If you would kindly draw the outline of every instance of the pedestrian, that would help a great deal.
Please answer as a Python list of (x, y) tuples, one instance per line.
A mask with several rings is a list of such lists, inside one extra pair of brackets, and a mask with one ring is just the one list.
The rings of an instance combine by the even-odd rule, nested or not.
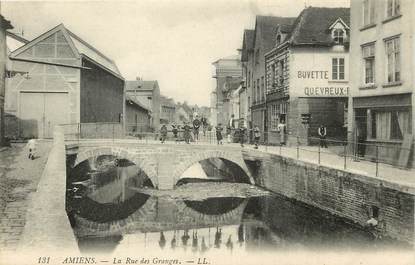
[(193, 132), (195, 140), (199, 140), (198, 136), (199, 134), (199, 130), (201, 123), (199, 119), (197, 114), (196, 113), (195, 119), (193, 121)]
[(244, 147), (244, 143), (246, 131), (246, 128), (243, 121), (239, 123), (239, 139), (241, 147)]
[(184, 127), (183, 125), (184, 134), (183, 132), (185, 142), (188, 144), (190, 144), (190, 140), (191, 136), (190, 134), (191, 128), (188, 124), (188, 122), (185, 122)]
[(208, 127), (208, 125), (206, 117), (205, 118), (203, 114), (201, 120), (201, 121), (203, 133), (204, 136), (206, 136), (206, 131)]
[(27, 144), (28, 152), (29, 153), (28, 156), (29, 159), (33, 160), (35, 159), (36, 147), (36, 139), (30, 139)]
[(284, 119), (280, 119), (280, 123), (278, 124), (277, 131), (279, 132), (280, 136), (280, 145), (285, 145), (286, 143), (286, 126), (285, 121)]
[(172, 126), (172, 132), (175, 139), (177, 140), (178, 134), (178, 126), (174, 123), (170, 126)]
[(220, 145), (218, 144), (223, 144), (222, 141), (223, 137), (222, 136), (222, 132), (223, 130), (221, 122), (220, 124), (219, 122), (218, 126), (215, 127), (216, 131), (217, 144)]
[(254, 127), (254, 139), (255, 147), (253, 148), (258, 149), (258, 147), (260, 139), (261, 133), (259, 128), (256, 124)]
[(327, 130), (325, 126), (321, 124), (319, 128), (318, 129), (318, 133), (320, 140), (320, 147), (323, 148), (328, 148), (326, 141), (326, 138)]
[(167, 137), (168, 130), (167, 129), (167, 128), (165, 124), (163, 124), (160, 130), (160, 135), (161, 135), (160, 139), (161, 143), (164, 143)]

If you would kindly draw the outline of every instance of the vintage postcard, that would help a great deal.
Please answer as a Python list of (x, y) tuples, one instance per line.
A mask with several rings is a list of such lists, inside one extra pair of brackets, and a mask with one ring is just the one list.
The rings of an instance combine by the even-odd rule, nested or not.
[(0, 265), (70, 264), (227, 265), (305, 264), (316, 265), (414, 264), (415, 154), (414, 150), (415, 114), (415, 0), (172, 0), (98, 1), (0, 1)]

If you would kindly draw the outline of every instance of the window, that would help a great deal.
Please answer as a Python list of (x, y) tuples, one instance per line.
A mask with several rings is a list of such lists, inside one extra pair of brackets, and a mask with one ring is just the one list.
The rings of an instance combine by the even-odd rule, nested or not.
[(273, 89), (275, 86), (275, 64), (272, 64), (271, 67), (271, 85), (270, 89)]
[(256, 84), (257, 84), (256, 93), (256, 102), (258, 103), (261, 97), (260, 86), (260, 81), (261, 80), (257, 79)]
[(261, 78), (261, 91), (260, 89), (261, 93), (261, 100), (262, 102), (265, 98), (265, 92), (264, 94), (265, 90), (265, 86), (264, 77), (263, 75)]
[(375, 82), (375, 44), (373, 43), (362, 47), (363, 58), (364, 62), (364, 84), (374, 84)]
[(345, 65), (344, 58), (332, 58), (332, 80), (344, 80), (345, 78)]
[(372, 110), (372, 116), (371, 127), (372, 125), (371, 138), (379, 140), (402, 140), (404, 135), (411, 132), (411, 115), (408, 109), (404, 110)]
[(343, 44), (344, 42), (344, 31), (341, 29), (335, 29), (333, 32), (333, 39), (336, 44)]
[(400, 14), (400, 0), (387, 0), (387, 8), (386, 12), (387, 17), (391, 17), (396, 16)]
[(252, 88), (253, 96), (253, 102), (255, 105), (256, 99), (256, 82), (254, 79), (253, 84), (253, 90)]
[(248, 83), (248, 87), (250, 87), (250, 79), (251, 73), (249, 70), (248, 75), (248, 79), (247, 77), (248, 81), (247, 79)]
[(272, 131), (277, 131), (278, 127), (278, 121), (279, 109), (279, 105), (277, 104), (273, 104), (271, 105), (270, 114), (270, 126)]
[(375, 1), (373, 0), (364, 0), (363, 3), (363, 26), (370, 25), (375, 23)]
[(400, 39), (398, 38), (394, 38), (385, 41), (386, 54), (387, 68), (387, 81), (388, 83), (395, 82), (399, 82), (400, 80)]
[(278, 77), (279, 81), (278, 79), (279, 86), (282, 86), (284, 83), (284, 67), (285, 65), (284, 60), (280, 60), (279, 62)]

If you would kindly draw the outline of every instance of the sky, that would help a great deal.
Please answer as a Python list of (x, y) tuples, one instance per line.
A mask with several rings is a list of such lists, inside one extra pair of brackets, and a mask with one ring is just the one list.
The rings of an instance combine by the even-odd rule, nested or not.
[(30, 40), (62, 22), (70, 30), (115, 61), (125, 80), (135, 80), (138, 76), (145, 80), (157, 80), (162, 94), (181, 102), (186, 101), (190, 104), (209, 106), (211, 92), (215, 87), (215, 81), (212, 77), (214, 69), (211, 63), (220, 58), (235, 54), (242, 45), (243, 29), (254, 29), (256, 15), (297, 16), (305, 6), (349, 7), (349, 0), (181, 0), (94, 1), (3, 1), (1, 5), (1, 14), (12, 23), (18, 33), (24, 31), (24, 37)]

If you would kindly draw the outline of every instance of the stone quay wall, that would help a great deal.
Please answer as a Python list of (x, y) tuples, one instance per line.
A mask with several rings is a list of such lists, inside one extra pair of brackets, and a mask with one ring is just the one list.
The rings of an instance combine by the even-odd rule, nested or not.
[(319, 208), (364, 226), (373, 215), (378, 221), (378, 226), (372, 230), (378, 235), (389, 237), (414, 244), (414, 193), (413, 189), (378, 179), (350, 172), (325, 167), (273, 154), (267, 154), (258, 152), (256, 157), (254, 153), (244, 154), (247, 164), (255, 169), (254, 177), (257, 184), (271, 191)]

